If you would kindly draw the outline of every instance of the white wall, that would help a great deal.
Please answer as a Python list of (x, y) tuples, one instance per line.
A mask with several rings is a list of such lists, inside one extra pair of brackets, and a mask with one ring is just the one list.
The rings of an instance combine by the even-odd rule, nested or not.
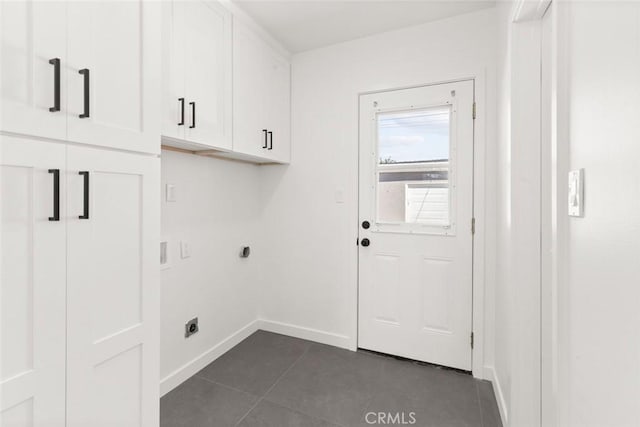
[[(161, 330), (161, 375), (163, 392), (180, 383), (252, 331), (257, 314), (257, 307), (255, 282), (258, 272), (257, 259), (253, 255), (247, 259), (240, 259), (239, 252), (242, 245), (257, 245), (257, 225), (260, 218), (260, 182), (259, 167), (232, 161), (215, 159), (162, 150), (162, 238), (170, 238), (171, 268), (162, 271), (161, 280), (162, 317)], [(197, 315), (199, 319), (200, 332), (187, 339), (184, 336), (184, 323)], [(177, 202), (166, 202), (163, 192), (166, 183), (175, 184)], [(190, 244), (191, 258), (180, 259), (179, 242), (184, 239)]]
[[(292, 163), (289, 167), (264, 169), (264, 203), (263, 232), (265, 267), (262, 275), (260, 315), (270, 327), (354, 349), (357, 338), (357, 252), (356, 240), (358, 233), (358, 96), (360, 92), (390, 89), (482, 75), (478, 91), (488, 95), (479, 105), (479, 111), (488, 127), (479, 130), (479, 138), (486, 138), (488, 149), (479, 155), (494, 159), (493, 136), (494, 107), (495, 13), (492, 9), (344, 43), (295, 55), (292, 70)], [(493, 234), (489, 230), (486, 236), (488, 256), (492, 254)], [(337, 193), (344, 193), (344, 203), (336, 203)], [(492, 356), (491, 343), (486, 343), (487, 355)], [(484, 312), (493, 313), (493, 307), (486, 307)], [(490, 175), (487, 181), (496, 182)], [(494, 212), (488, 208), (485, 214)]]
[[(640, 187), (640, 37), (640, 4), (636, 2), (602, 2), (569, 3), (559, 26), (566, 43), (566, 60), (561, 71), (569, 87), (561, 89), (563, 110), (559, 118), (568, 124), (568, 137), (558, 143), (568, 143), (568, 169), (585, 168), (585, 217), (568, 219), (566, 238), (566, 258), (559, 259), (561, 296), (559, 304), (561, 334), (560, 399), (561, 426), (601, 426), (622, 427), (640, 425)], [(560, 205), (560, 215), (566, 215), (566, 202)]]

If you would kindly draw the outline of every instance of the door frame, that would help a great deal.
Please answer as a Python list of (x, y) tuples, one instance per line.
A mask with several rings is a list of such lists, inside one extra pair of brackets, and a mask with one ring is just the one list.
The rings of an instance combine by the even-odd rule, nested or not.
[[(474, 378), (487, 379), (492, 379), (492, 371), (485, 368), (484, 363), (485, 331), (485, 287), (488, 261), (485, 249), (486, 239), (486, 220), (488, 216), (486, 210), (486, 172), (496, 168), (488, 168), (486, 152), (487, 129), (486, 125), (487, 115), (486, 100), (487, 84), (486, 73), (483, 68), (471, 73), (451, 73), (452, 77), (420, 84), (395, 87), (382, 90), (362, 91), (358, 93), (355, 100), (358, 104), (358, 121), (360, 116), (359, 101), (360, 97), (364, 95), (452, 83), (471, 80), (474, 84), (474, 98), (476, 106), (476, 115), (473, 125), (473, 171), (472, 202), (473, 216), (475, 220), (475, 232), (472, 237), (472, 330), (474, 338), (474, 345), (470, 349), (472, 353), (472, 374)], [(358, 317), (359, 313), (359, 246), (356, 246), (356, 261), (355, 266), (356, 288), (354, 322), (354, 342), (352, 350), (358, 349), (359, 331)], [(359, 202), (354, 219), (356, 239), (359, 235)], [(356, 180), (358, 199), (360, 199), (359, 155), (358, 157), (358, 176)], [(358, 153), (360, 149), (360, 130), (358, 126)]]

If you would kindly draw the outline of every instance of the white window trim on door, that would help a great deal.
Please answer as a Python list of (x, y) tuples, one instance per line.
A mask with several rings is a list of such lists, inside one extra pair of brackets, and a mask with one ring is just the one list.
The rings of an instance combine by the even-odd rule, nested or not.
[[(388, 88), (383, 91), (360, 91), (355, 99), (356, 103), (361, 95), (405, 89), (470, 80), (474, 80), (476, 112), (474, 123), (473, 198), (473, 209), (475, 221), (475, 232), (473, 240), (473, 265), (472, 314), (474, 341), (472, 352), (472, 375), (476, 378), (493, 380), (495, 374), (492, 366), (485, 366), (485, 330), (491, 329), (493, 325), (485, 326), (485, 288), (487, 271), (486, 266), (487, 262), (485, 250), (486, 240), (486, 181), (485, 176), (488, 169), (486, 163), (487, 159), (486, 154), (486, 107), (487, 85), (494, 82), (488, 82), (486, 70), (484, 68), (452, 73), (447, 76), (420, 84)], [(355, 309), (352, 314), (351, 349), (355, 351), (358, 347), (358, 250), (357, 245), (354, 249), (354, 260), (351, 264), (352, 273), (351, 277), (355, 278), (352, 299)], [(355, 242), (359, 232), (358, 213), (357, 208), (350, 229), (353, 234)], [(460, 229), (471, 225), (459, 224)]]

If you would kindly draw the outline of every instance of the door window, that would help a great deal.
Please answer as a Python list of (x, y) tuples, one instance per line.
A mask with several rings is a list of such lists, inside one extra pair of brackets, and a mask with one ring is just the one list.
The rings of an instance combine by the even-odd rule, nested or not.
[(451, 105), (419, 108), (409, 110), (380, 112), (376, 116), (378, 161), (376, 167), (377, 224), (408, 224), (448, 229), (451, 225), (451, 189), (450, 182), (451, 140), (450, 136), (451, 120)]

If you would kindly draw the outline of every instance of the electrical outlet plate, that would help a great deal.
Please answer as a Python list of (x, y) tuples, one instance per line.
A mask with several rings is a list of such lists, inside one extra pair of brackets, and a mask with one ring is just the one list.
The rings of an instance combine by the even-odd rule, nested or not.
[(185, 338), (187, 338), (196, 333), (199, 331), (198, 320), (197, 316), (187, 322), (185, 325)]

